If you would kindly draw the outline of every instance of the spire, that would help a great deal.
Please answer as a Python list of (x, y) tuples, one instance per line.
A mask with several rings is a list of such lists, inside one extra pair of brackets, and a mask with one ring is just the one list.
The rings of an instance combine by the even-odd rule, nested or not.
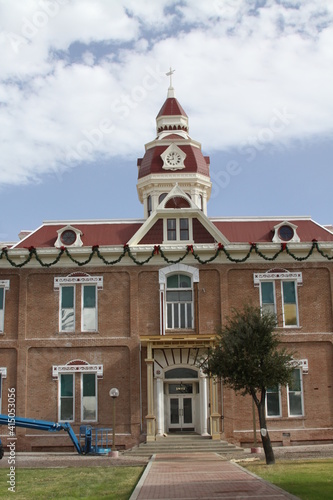
[(167, 74), (165, 75), (170, 77), (170, 85), (169, 85), (167, 98), (174, 98), (175, 96), (175, 92), (172, 83), (172, 76), (175, 71), (175, 70), (171, 69), (173, 68), (171, 66), (169, 72), (165, 73)]

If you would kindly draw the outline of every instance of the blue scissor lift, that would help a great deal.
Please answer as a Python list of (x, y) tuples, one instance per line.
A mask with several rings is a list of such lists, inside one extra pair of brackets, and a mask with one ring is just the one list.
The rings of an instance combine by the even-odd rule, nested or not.
[[(50, 432), (55, 432), (63, 430), (67, 432), (77, 452), (81, 455), (105, 455), (111, 452), (112, 439), (109, 439), (109, 433), (113, 429), (103, 428), (94, 428), (89, 425), (80, 426), (79, 440), (68, 422), (63, 422), (59, 423), (20, 417), (12, 417), (4, 414), (0, 414), (0, 425), (4, 425), (10, 427), (10, 429), (17, 427), (42, 430)], [(4, 449), (0, 438), (0, 459), (3, 457)]]

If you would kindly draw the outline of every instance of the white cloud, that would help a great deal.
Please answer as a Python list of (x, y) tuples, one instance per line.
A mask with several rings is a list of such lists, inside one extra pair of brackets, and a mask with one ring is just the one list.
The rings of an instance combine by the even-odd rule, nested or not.
[[(3, 134), (0, 149), (0, 183), (19, 184), (38, 180), (47, 172), (61, 172), (83, 161), (94, 161), (100, 157), (113, 158), (123, 155), (134, 158), (143, 154), (143, 144), (154, 138), (154, 119), (165, 98), (168, 83), (164, 74), (170, 65), (176, 68), (174, 82), (177, 96), (190, 118), (191, 135), (202, 143), (205, 150), (238, 147), (265, 133), (280, 112), (285, 118), (284, 126), (274, 132), (272, 140), (277, 142), (328, 135), (333, 129), (332, 95), (332, 8), (327, 1), (281, 2), (268, 1), (260, 8), (246, 0), (204, 2), (196, 0), (178, 2), (169, 0), (138, 2), (134, 0), (47, 0), (15, 2), (0, 0), (1, 18), (2, 69), (0, 85), (0, 126)], [(71, 60), (71, 47), (78, 42), (76, 61)]]

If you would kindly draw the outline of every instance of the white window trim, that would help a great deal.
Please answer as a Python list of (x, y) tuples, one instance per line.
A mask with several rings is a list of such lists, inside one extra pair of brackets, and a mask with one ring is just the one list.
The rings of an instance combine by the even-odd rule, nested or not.
[[(186, 216), (185, 212), (183, 216), (178, 215), (176, 216), (170, 214), (168, 217), (164, 218), (163, 231), (163, 244), (194, 244), (193, 237), (193, 226), (192, 217)], [(189, 240), (180, 240), (180, 219), (188, 219), (189, 229)], [(174, 219), (176, 222), (176, 240), (168, 240), (168, 232), (167, 223), (168, 219)]]
[[(167, 277), (172, 274), (186, 274), (191, 277), (192, 285), (192, 289), (194, 293), (194, 283), (199, 282), (199, 269), (192, 266), (190, 266), (180, 263), (160, 269), (159, 272), (160, 298), (160, 335), (165, 335), (166, 331), (167, 312), (166, 307), (166, 289)], [(192, 331), (195, 327), (194, 315), (195, 305), (195, 298), (193, 292), (193, 298), (192, 302), (193, 306), (193, 326)]]
[[(299, 327), (299, 315), (298, 302), (297, 283), (295, 280), (289, 279), (283, 279), (285, 280), (281, 280), (281, 293), (282, 307), (283, 327), (288, 329), (297, 328)], [(284, 302), (283, 283), (286, 282), (294, 282), (295, 284), (295, 295), (296, 315), (296, 324), (294, 325), (286, 325), (285, 323)]]
[(6, 377), (7, 379), (7, 368), (5, 367), (0, 367), (0, 413), (2, 413), (2, 397), (3, 385), (3, 381)]
[[(76, 329), (76, 323), (75, 319), (76, 315), (76, 285), (81, 285), (81, 319), (80, 332), (98, 332), (98, 291), (103, 289), (103, 276), (91, 276), (85, 273), (73, 273), (69, 275), (64, 277), (54, 277), (54, 290), (59, 292), (59, 333), (75, 333)], [(83, 330), (83, 289), (84, 285), (96, 285), (96, 330)], [(74, 330), (62, 330), (61, 311), (61, 298), (62, 290), (61, 292), (63, 286), (74, 286)]]
[[(274, 284), (274, 289), (275, 309), (277, 318), (280, 316), (277, 310), (276, 297), (276, 288), (275, 283), (277, 280), (280, 281), (281, 290), (282, 312), (282, 318), (283, 324), (282, 328), (291, 329), (300, 327), (299, 316), (299, 312), (298, 295), (297, 288), (303, 284), (302, 272), (290, 272), (284, 269), (278, 270), (272, 269), (264, 273), (254, 273), (253, 276), (254, 282), (254, 286), (259, 288), (260, 307), (262, 308), (262, 304), (261, 283), (265, 281), (272, 281)], [(285, 325), (284, 305), (283, 282), (292, 280), (295, 284), (296, 307), (297, 323), (296, 325)]]
[(278, 388), (279, 407), (279, 414), (277, 415), (268, 415), (267, 404), (267, 399), (268, 391), (266, 390), (265, 406), (266, 418), (268, 419), (281, 418), (282, 416), (281, 396), (281, 387), (279, 383)]
[[(301, 367), (296, 365), (294, 369), (298, 369), (300, 373), (301, 397), (302, 406), (301, 411), (302, 409), (302, 414), (300, 415), (292, 415), (290, 414), (290, 410), (289, 393), (290, 395), (289, 385), (287, 385), (287, 401), (288, 413), (288, 417), (293, 418), (299, 418), (304, 417), (304, 395), (303, 376), (303, 371)], [(294, 392), (296, 391), (292, 391), (290, 392)]]
[(94, 374), (95, 376), (95, 399), (96, 401), (95, 406), (95, 410), (96, 418), (92, 420), (84, 420), (83, 417), (83, 377), (85, 373), (82, 373), (81, 371), (81, 382), (80, 380), (81, 388), (81, 422), (97, 422), (98, 420), (98, 394), (97, 373), (92, 371), (87, 371), (86, 373), (89, 374)]
[(6, 290), (7, 292), (10, 288), (10, 281), (8, 280), (0, 280), (0, 288), (4, 289), (3, 290), (3, 305), (2, 312), (3, 310), (2, 317), (0, 320), (0, 334), (3, 334), (4, 332), (5, 318), (5, 307), (6, 299), (5, 301), (6, 295)]
[(62, 420), (61, 417), (61, 378), (59, 379), (58, 386), (58, 418), (59, 422), (75, 422), (75, 373), (66, 373), (66, 375), (72, 375), (73, 381), (73, 419), (71, 420)]

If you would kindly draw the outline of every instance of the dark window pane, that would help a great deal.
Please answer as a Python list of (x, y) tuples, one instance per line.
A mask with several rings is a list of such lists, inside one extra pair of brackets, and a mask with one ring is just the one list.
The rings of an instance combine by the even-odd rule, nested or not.
[(178, 288), (178, 275), (172, 275), (167, 278), (167, 288)]
[(180, 240), (188, 240), (189, 238), (189, 223), (188, 219), (185, 219), (181, 218), (180, 221)]
[(73, 308), (74, 306), (74, 287), (72, 286), (65, 286), (67, 287), (62, 287), (62, 308)]
[(83, 292), (84, 296), (83, 304), (84, 308), (94, 308), (96, 304), (96, 287), (93, 285), (86, 285)]
[(172, 304), (167, 304), (167, 328), (172, 328)]
[(176, 302), (174, 305), (173, 303), (174, 311), (174, 328), (179, 328), (179, 312), (178, 305)]
[(64, 398), (61, 400), (61, 404), (60, 419), (63, 421), (69, 420), (73, 420), (73, 398)]
[(192, 369), (188, 368), (175, 368), (165, 372), (165, 378), (168, 379), (177, 379), (194, 378), (198, 378), (198, 372)]
[(95, 383), (95, 374), (83, 374), (83, 396), (95, 396), (95, 388), (96, 390)]
[(180, 326), (181, 328), (185, 328), (186, 327), (185, 320), (186, 322), (185, 313), (185, 305), (186, 304), (182, 303), (180, 305)]
[(189, 303), (187, 305), (187, 322), (188, 328), (192, 328), (192, 305), (193, 304)]
[(295, 286), (295, 282), (290, 281), (287, 281), (283, 282), (283, 287), (284, 303), (287, 304), (295, 304), (296, 302)]
[(191, 278), (189, 276), (185, 275), (179, 275), (179, 284), (180, 288), (191, 288)]
[(262, 298), (262, 303), (265, 304), (273, 304), (274, 302), (274, 293), (273, 282), (262, 282), (261, 284)]
[(3, 303), (4, 293), (4, 289), (2, 288), (0, 288), (0, 308), (2, 311), (3, 307)]
[(61, 396), (72, 397), (73, 395), (73, 375), (69, 374), (61, 374)]

